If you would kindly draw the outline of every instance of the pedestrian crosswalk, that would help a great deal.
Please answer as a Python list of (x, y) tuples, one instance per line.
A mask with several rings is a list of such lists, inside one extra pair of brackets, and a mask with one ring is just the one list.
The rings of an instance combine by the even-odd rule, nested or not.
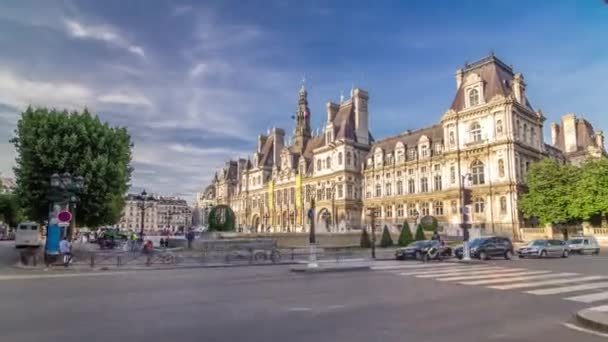
[[(608, 301), (608, 275), (583, 275), (573, 272), (559, 272), (548, 270), (536, 270), (519, 267), (508, 267), (486, 264), (467, 265), (458, 263), (445, 262), (443, 263), (408, 263), (371, 267), (375, 270), (389, 272), (396, 275), (446, 283), (454, 283), (466, 286), (481, 286), (485, 288), (502, 291), (517, 290), (529, 295), (543, 296), (556, 295), (564, 296), (561, 299), (582, 303), (597, 303), (603, 301)], [(607, 304), (601, 307), (608, 308)]]

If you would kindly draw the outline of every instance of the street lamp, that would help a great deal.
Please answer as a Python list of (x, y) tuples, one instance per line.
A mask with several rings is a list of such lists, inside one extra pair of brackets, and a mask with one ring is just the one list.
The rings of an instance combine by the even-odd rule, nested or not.
[(141, 200), (142, 201), (138, 202), (138, 206), (141, 211), (141, 223), (139, 241), (143, 243), (144, 229), (144, 223), (145, 213), (146, 209), (152, 206), (152, 203), (147, 203), (148, 195), (144, 188), (140, 196)]
[(49, 196), (53, 208), (51, 213), (49, 223), (57, 213), (53, 213), (55, 204), (63, 205), (67, 205), (67, 209), (72, 211), (72, 219), (68, 228), (66, 236), (70, 241), (72, 238), (75, 225), (75, 212), (76, 204), (80, 201), (77, 195), (81, 193), (84, 187), (84, 178), (81, 176), (72, 176), (70, 173), (66, 172), (61, 175), (57, 173), (51, 174), (50, 181), (51, 190)]
[(466, 205), (465, 186), (465, 181), (471, 181), (471, 173), (466, 174), (461, 176), (460, 188), (460, 192), (461, 208), (460, 207), (461, 215), (461, 228), (463, 232), (463, 260), (470, 261), (469, 240), (469, 225), (467, 221), (466, 209)]

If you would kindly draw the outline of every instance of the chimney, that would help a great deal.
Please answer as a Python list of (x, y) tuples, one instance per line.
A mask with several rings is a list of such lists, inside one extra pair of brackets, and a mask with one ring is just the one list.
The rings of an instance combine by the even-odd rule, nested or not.
[(275, 166), (281, 165), (280, 164), (280, 154), (284, 146), (285, 131), (283, 129), (279, 128), (273, 128), (272, 133), (274, 145), (273, 158), (273, 162)]
[(259, 135), (258, 136), (258, 143), (257, 152), (260, 153), (261, 153), (263, 147), (267, 140), (268, 136), (261, 134)]
[(368, 114), (368, 105), (369, 95), (367, 91), (358, 88), (353, 91), (353, 97), (355, 120), (355, 134), (358, 142), (362, 144), (369, 144)]
[(576, 152), (578, 149), (577, 126), (577, 120), (575, 114), (567, 114), (562, 117), (562, 131), (564, 142), (564, 152), (568, 153), (572, 152)]
[(595, 136), (595, 140), (597, 147), (601, 149), (603, 151), (605, 150), (604, 145), (604, 139), (603, 132), (604, 131), (600, 130), (596, 132)]
[(455, 79), (456, 77), (456, 89), (458, 90), (460, 87), (463, 81), (464, 77), (464, 73), (462, 69), (458, 69), (456, 72)]
[(525, 84), (523, 75), (521, 73), (517, 73), (514, 77), (513, 82), (513, 92), (516, 100), (521, 104), (525, 105), (525, 101), (526, 97), (525, 94), (525, 90), (526, 84)]
[(328, 123), (333, 121), (339, 109), (339, 105), (331, 102), (327, 102), (326, 104), (327, 120)]
[(558, 140), (559, 130), (560, 128), (558, 124), (553, 122), (550, 124), (551, 132), (551, 142), (552, 146), (557, 147), (558, 145)]

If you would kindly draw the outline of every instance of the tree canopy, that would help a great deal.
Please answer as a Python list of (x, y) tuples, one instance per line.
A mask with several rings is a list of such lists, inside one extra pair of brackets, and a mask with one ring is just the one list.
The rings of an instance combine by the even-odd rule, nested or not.
[(545, 159), (537, 163), (532, 164), (526, 177), (527, 192), (523, 195), (519, 203), (519, 207), (526, 218), (537, 217), (542, 224), (570, 223), (585, 220), (589, 220), (595, 216), (608, 214), (608, 158), (589, 160), (580, 167), (568, 164), (564, 165), (549, 159)]
[(14, 194), (6, 193), (8, 194), (0, 194), (0, 221), (6, 223), (10, 226), (15, 227), (19, 223), (25, 220), (25, 218), (19, 204), (17, 196)]
[(16, 192), (21, 204), (30, 218), (41, 222), (48, 219), (51, 174), (68, 172), (74, 176), (82, 176), (84, 180), (84, 189), (78, 196), (76, 219), (78, 224), (93, 227), (116, 223), (120, 217), (124, 204), (124, 195), (128, 190), (132, 169), (130, 165), (132, 142), (126, 128), (110, 126), (91, 114), (85, 109), (81, 112), (70, 112), (53, 109), (28, 107), (22, 114), (15, 131), (16, 135), (12, 140), (17, 152), (17, 165), (14, 169), (17, 186)]

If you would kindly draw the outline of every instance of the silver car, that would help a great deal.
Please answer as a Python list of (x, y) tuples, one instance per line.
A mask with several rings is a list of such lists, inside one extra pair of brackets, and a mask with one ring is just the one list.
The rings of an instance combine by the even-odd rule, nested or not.
[(533, 257), (561, 257), (566, 258), (569, 254), (569, 250), (567, 245), (564, 241), (560, 240), (539, 239), (531, 241), (528, 245), (523, 247), (518, 250), (518, 254), (520, 258)]
[(600, 247), (598, 242), (595, 237), (591, 236), (582, 236), (578, 237), (575, 237), (568, 240), (567, 245), (568, 243), (568, 248), (571, 252), (576, 253), (583, 254), (587, 253), (588, 254), (593, 254), (597, 255), (600, 251)]

